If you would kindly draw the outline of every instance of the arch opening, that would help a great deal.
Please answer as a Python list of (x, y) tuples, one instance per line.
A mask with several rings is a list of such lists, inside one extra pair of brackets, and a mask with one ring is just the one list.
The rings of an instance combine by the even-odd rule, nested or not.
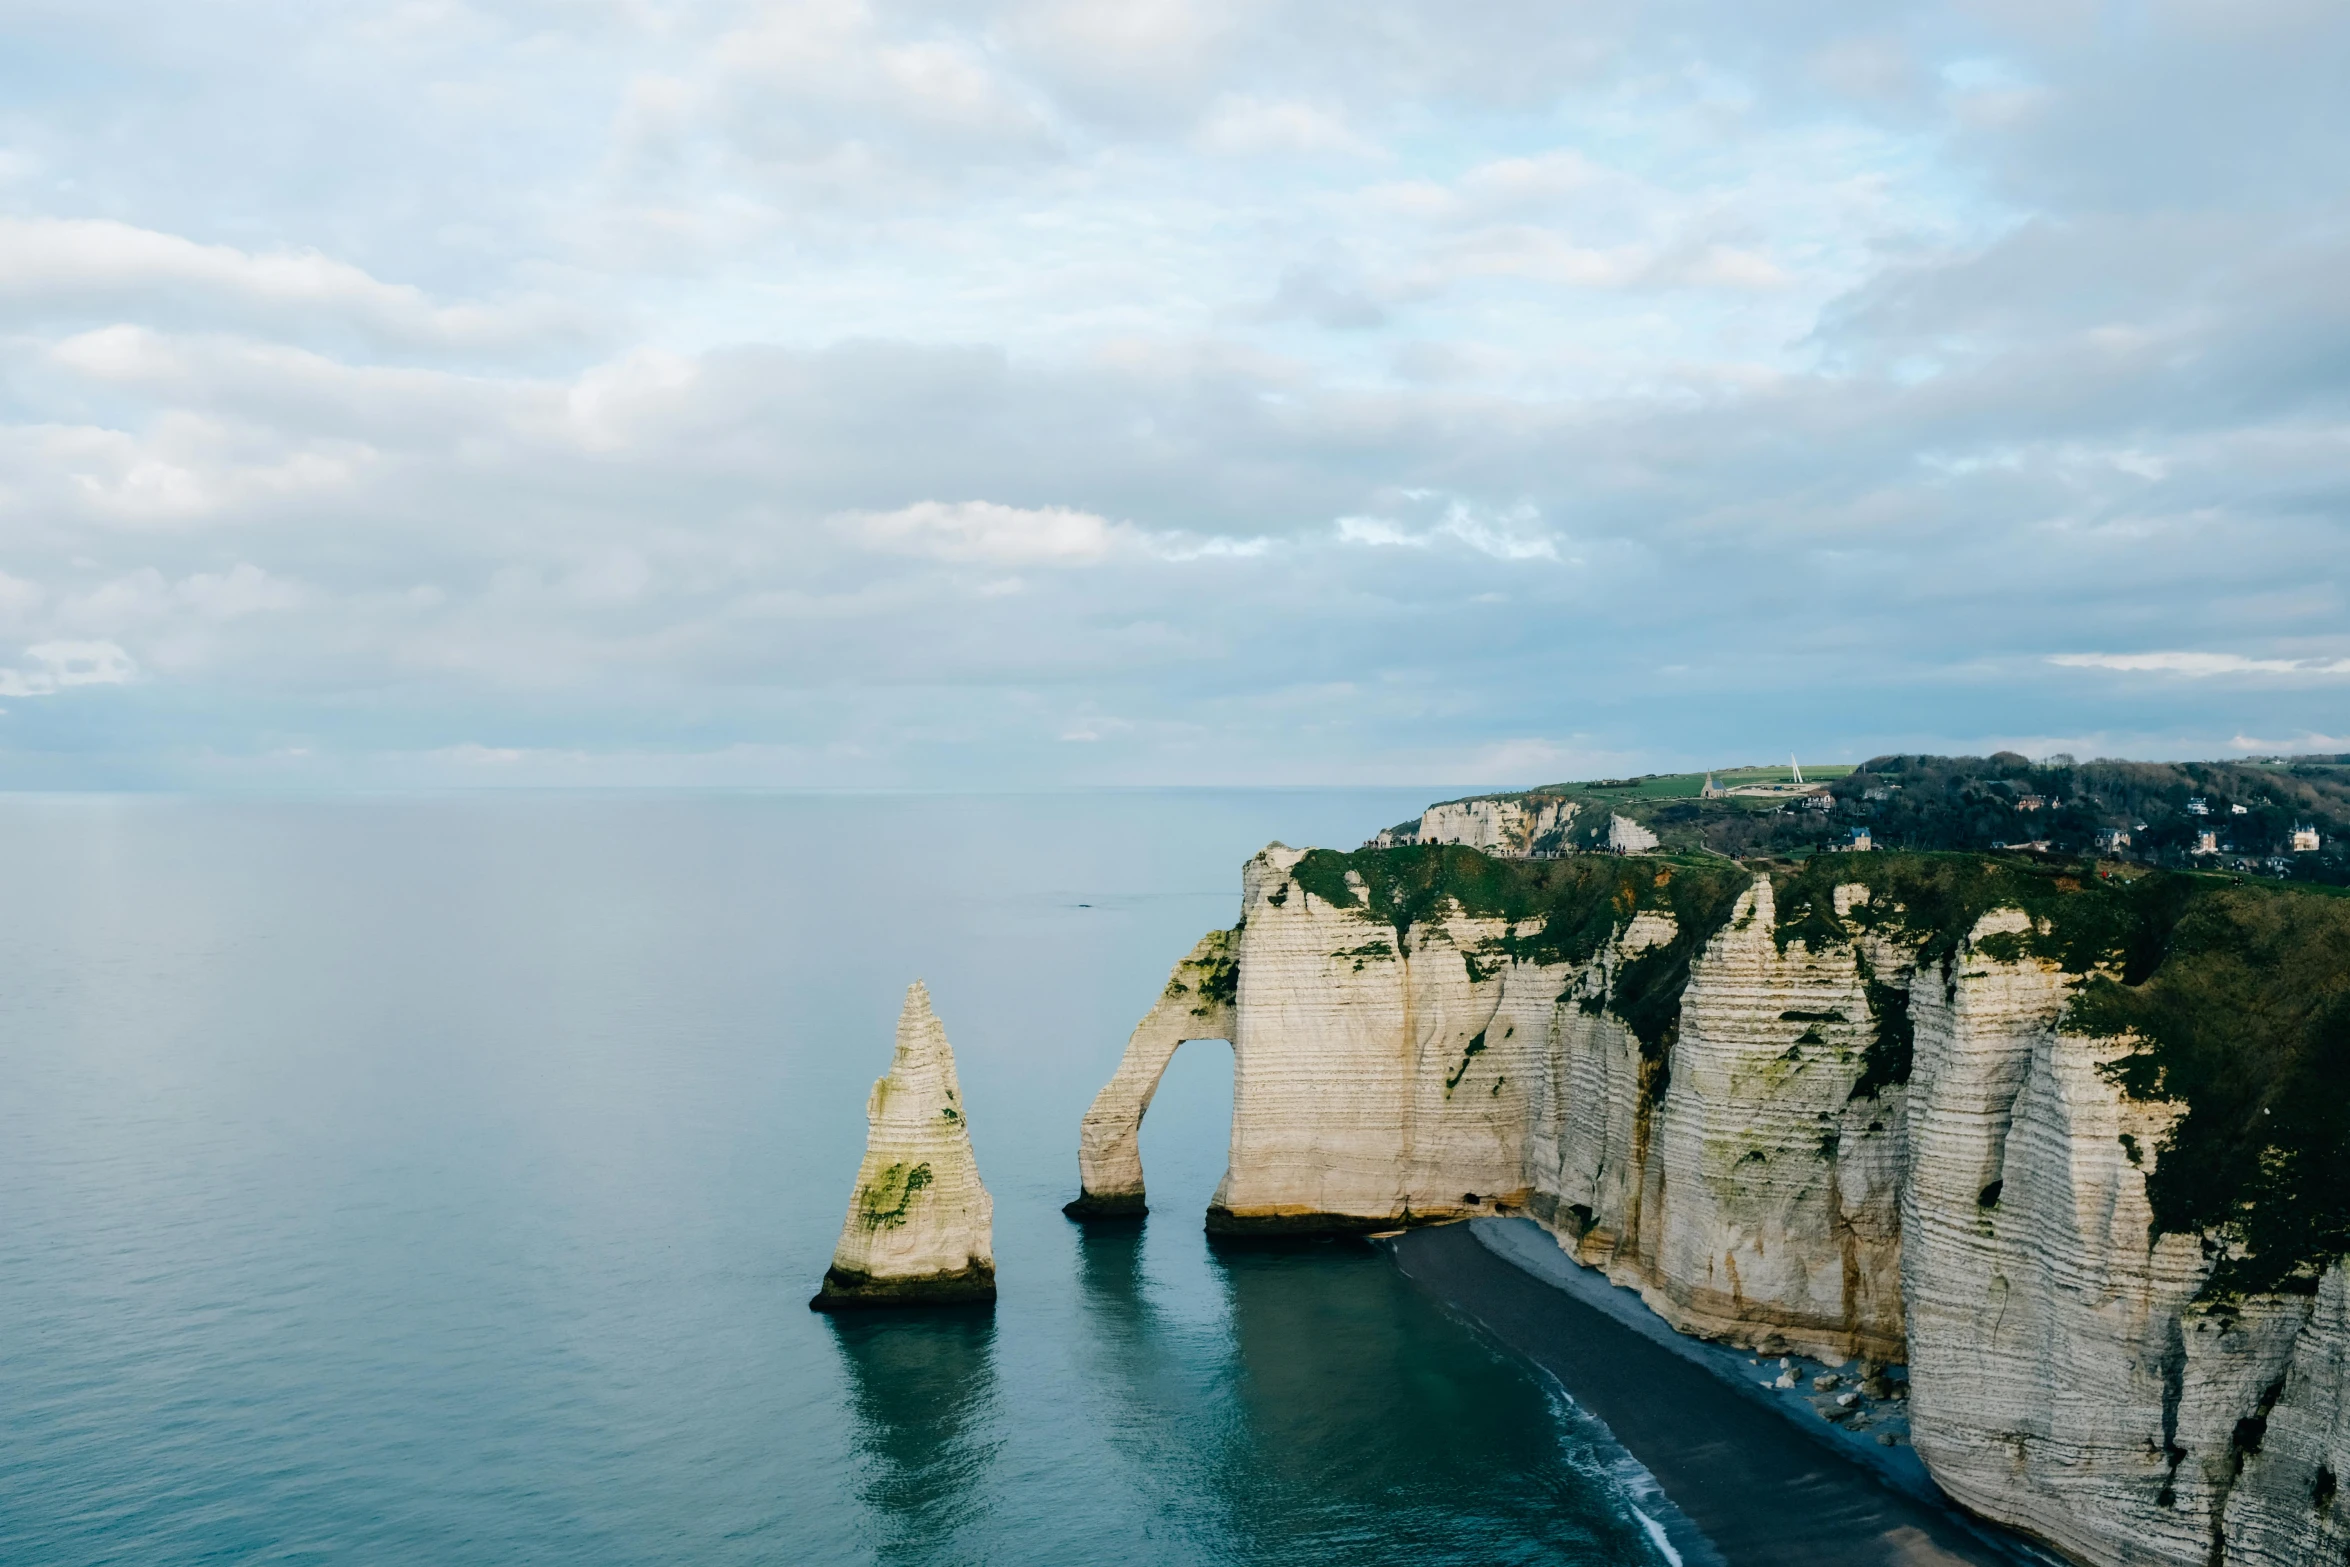
[(1083, 1117), (1079, 1138), (1080, 1195), (1063, 1209), (1075, 1219), (1139, 1218), (1148, 1212), (1138, 1136), (1143, 1119), (1178, 1048), (1193, 1040), (1222, 1040), (1237, 1047), (1234, 931), (1212, 931), (1176, 966), (1158, 1001), (1134, 1029), (1117, 1069)]

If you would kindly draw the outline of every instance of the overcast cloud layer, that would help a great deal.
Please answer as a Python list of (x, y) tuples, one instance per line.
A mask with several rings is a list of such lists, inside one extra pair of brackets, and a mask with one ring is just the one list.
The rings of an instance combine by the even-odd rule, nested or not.
[(1770, 757), (1995, 747), (2162, 756), (2350, 746), (2350, 12), (2331, 0), (1925, 6), (1015, 0), (993, 5), (528, 0), (327, 5), (0, 0), (0, 782), (17, 786), (491, 783), (910, 785), (1359, 781), (1498, 784)]

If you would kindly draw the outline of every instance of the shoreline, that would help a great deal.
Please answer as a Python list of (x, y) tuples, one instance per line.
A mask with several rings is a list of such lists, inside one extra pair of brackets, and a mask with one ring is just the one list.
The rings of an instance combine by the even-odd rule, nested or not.
[(1384, 1242), (1400, 1272), (1551, 1378), (1637, 1462), (1672, 1505), (1657, 1523), (1688, 1567), (1710, 1562), (1730, 1567), (2045, 1567), (2059, 1559), (2031, 1542), (1966, 1515), (1942, 1498), (1908, 1446), (1886, 1447), (1838, 1431), (1795, 1389), (1792, 1399), (1758, 1385), (1762, 1374), (1745, 1353), (1677, 1334), (1629, 1291), (1574, 1263), (1529, 1219), (1483, 1219), (1416, 1231)]

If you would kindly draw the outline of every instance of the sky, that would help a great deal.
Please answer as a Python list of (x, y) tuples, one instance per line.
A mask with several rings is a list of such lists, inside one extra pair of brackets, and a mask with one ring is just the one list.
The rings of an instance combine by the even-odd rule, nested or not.
[(1845, 762), (1904, 749), (2191, 758), (2350, 747), (2350, 11), (2331, 0), (1987, 0), (1971, 4), (948, 0), (407, 0), (0, 0), (0, 788), (358, 789), (514, 785), (943, 788), (1346, 783), (1489, 787), (1784, 758)]

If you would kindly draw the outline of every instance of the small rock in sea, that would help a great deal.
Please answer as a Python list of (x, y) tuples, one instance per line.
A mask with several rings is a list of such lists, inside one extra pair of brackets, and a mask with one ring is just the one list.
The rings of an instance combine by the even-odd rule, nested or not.
[(1853, 1407), (1858, 1403), (1859, 1395), (1852, 1392), (1845, 1392), (1837, 1396), (1836, 1401), (1839, 1406), (1849, 1408)]
[(1879, 1444), (1889, 1447), (1898, 1445), (1899, 1438), (1896, 1433), (1889, 1431), (1881, 1431), (1877, 1433), (1876, 1440)]
[(1843, 1378), (1836, 1373), (1828, 1372), (1812, 1378), (1811, 1386), (1816, 1391), (1831, 1391), (1841, 1386)]
[(1859, 1385), (1862, 1392), (1873, 1398), (1883, 1398), (1889, 1395), (1890, 1385), (1880, 1371), (1864, 1378)]
[(1779, 1359), (1778, 1363), (1782, 1371), (1784, 1371), (1792, 1369), (1792, 1361), (1788, 1358), (1783, 1356)]
[(1790, 1369), (1782, 1372), (1772, 1385), (1781, 1389), (1793, 1389), (1797, 1384), (1797, 1379), (1794, 1371)]

